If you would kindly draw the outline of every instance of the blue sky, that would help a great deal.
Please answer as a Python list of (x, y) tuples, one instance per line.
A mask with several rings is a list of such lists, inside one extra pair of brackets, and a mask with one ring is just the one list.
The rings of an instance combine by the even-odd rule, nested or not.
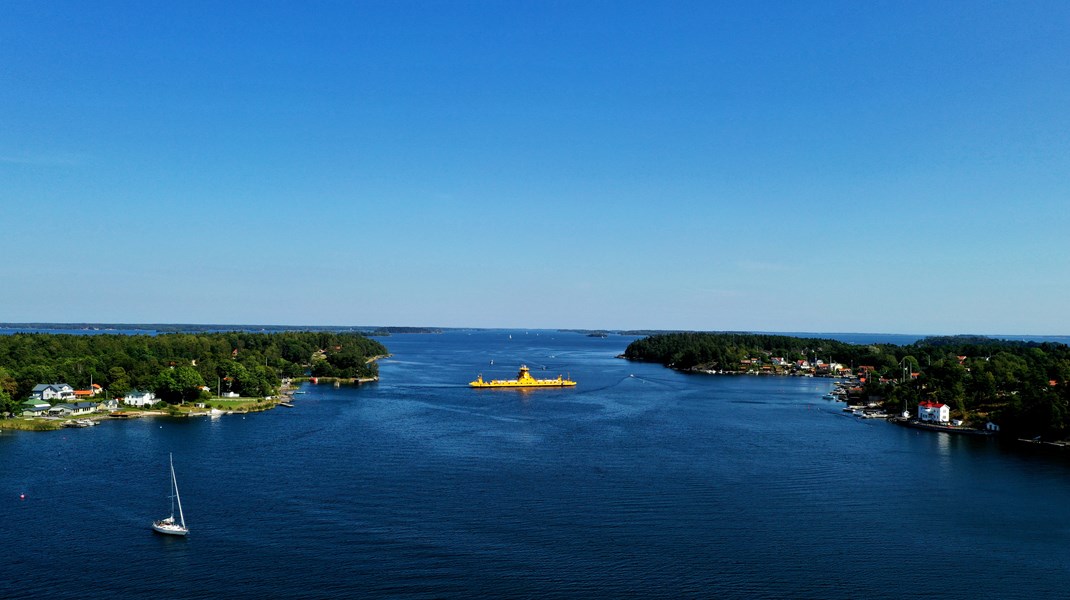
[(292, 2), (10, 2), (0, 10), (0, 321), (249, 323), (1023, 334), (1070, 334), (1070, 241), (1070, 4), (1063, 2)]

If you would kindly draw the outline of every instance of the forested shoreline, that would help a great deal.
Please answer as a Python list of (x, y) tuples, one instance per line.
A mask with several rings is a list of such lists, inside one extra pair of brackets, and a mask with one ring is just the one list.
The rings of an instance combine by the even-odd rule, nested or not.
[(824, 339), (754, 334), (720, 333), (676, 333), (650, 336), (631, 343), (623, 354), (626, 359), (659, 363), (682, 371), (744, 373), (772, 365), (775, 358), (791, 363), (805, 362), (846, 365), (850, 373), (864, 378), (863, 394), (882, 403), (889, 411), (916, 410), (918, 402), (933, 401), (948, 405), (956, 417), (977, 424), (993, 419), (1006, 434), (1064, 439), (1070, 432), (1070, 347), (1062, 343), (1011, 341), (975, 336), (930, 337), (908, 345), (879, 344), (859, 345)]
[(346, 378), (372, 378), (378, 376), (378, 368), (372, 358), (389, 354), (384, 345), (361, 334), (351, 333), (289, 331), (268, 333), (229, 332), (211, 333), (179, 333), (150, 336), (113, 334), (83, 335), (24, 333), (0, 336), (0, 415), (15, 412), (17, 405), (28, 398), (35, 384), (63, 382), (80, 389), (88, 389), (91, 383), (102, 386), (108, 398), (120, 397), (132, 390), (152, 391), (169, 404), (200, 398), (206, 386), (215, 394), (231, 392), (248, 397), (262, 397), (277, 393), (282, 379), (307, 375)]

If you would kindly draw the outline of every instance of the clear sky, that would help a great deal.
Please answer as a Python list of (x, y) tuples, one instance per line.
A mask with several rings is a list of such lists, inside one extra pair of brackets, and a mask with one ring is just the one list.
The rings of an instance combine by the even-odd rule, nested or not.
[(381, 1), (369, 2), (62, 2), (6, 0), (0, 11), (0, 321), (467, 326), (1070, 335), (1070, 3), (962, 1), (816, 2)]

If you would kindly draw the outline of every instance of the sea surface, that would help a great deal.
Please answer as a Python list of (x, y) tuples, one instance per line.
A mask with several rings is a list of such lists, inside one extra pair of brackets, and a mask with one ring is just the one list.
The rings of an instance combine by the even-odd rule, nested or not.
[[(616, 358), (632, 338), (543, 331), (448, 331), (442, 334), (397, 335), (383, 339), (394, 356), (381, 362), (381, 382), (360, 387), (305, 386), (292, 408), (214, 418), (109, 421), (92, 428), (43, 433), (0, 431), (0, 598), (790, 598), (1065, 598), (1070, 577), (1070, 462), (1058, 454), (1033, 453), (993, 440), (955, 437), (845, 416), (838, 403), (822, 400), (832, 381), (812, 378), (689, 375)], [(472, 390), (465, 384), (476, 377), (512, 377), (523, 362), (538, 376), (568, 375), (580, 383), (575, 389)], [(172, 452), (190, 536), (185, 539), (155, 535), (149, 523), (170, 513), (168, 455)]]

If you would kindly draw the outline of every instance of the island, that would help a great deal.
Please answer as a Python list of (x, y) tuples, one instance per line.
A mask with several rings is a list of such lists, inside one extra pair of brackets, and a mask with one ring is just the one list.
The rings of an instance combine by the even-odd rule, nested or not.
[(737, 374), (834, 377), (853, 382), (847, 389), (856, 402), (894, 414), (927, 415), (943, 405), (950, 423), (960, 422), (965, 429), (998, 431), (1002, 435), (1021, 439), (1062, 441), (1070, 435), (1070, 346), (1054, 342), (1033, 342), (1006, 340), (972, 335), (929, 337), (908, 345), (880, 344), (851, 344), (829, 339), (743, 333), (683, 332), (652, 335), (632, 342), (621, 356), (629, 360), (655, 362), (677, 370), (700, 374)]
[(174, 333), (155, 335), (17, 333), (0, 337), (0, 428), (52, 429), (78, 417), (101, 411), (120, 416), (149, 410), (178, 416), (197, 410), (223, 409), (260, 410), (277, 405), (293, 383), (307, 377), (356, 382), (377, 380), (376, 358), (389, 355), (385, 345), (360, 333), (329, 331), (230, 332)]

